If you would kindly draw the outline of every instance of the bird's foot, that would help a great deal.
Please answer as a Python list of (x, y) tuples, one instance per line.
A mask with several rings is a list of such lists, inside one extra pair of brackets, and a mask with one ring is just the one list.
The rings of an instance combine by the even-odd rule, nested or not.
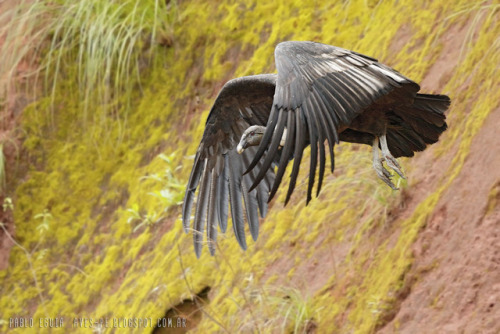
[(380, 137), (380, 144), (382, 152), (382, 155), (386, 162), (388, 166), (389, 167), (395, 171), (401, 178), (405, 179), (405, 177), (398, 162), (397, 162), (396, 158), (393, 157), (388, 147), (386, 136), (387, 135), (384, 135)]
[(392, 168), (401, 178), (406, 179), (397, 160), (393, 157), (388, 148), (386, 139), (385, 135), (380, 137), (380, 143), (382, 152), (382, 157), (379, 157), (379, 138), (376, 137), (373, 144), (373, 166), (379, 178), (383, 181), (394, 190), (398, 190), (398, 189), (391, 180), (393, 175), (383, 166), (383, 161), (385, 160), (388, 167)]
[(386, 161), (388, 167), (389, 167), (395, 171), (401, 178), (405, 179), (405, 177), (398, 162), (397, 161), (390, 153), (388, 154), (384, 154), (384, 152), (382, 152), (384, 160)]
[(378, 158), (373, 160), (373, 166), (379, 178), (383, 181), (394, 190), (400, 189), (396, 187), (391, 180), (391, 179), (393, 175), (385, 168), (384, 167), (382, 163), (383, 159)]

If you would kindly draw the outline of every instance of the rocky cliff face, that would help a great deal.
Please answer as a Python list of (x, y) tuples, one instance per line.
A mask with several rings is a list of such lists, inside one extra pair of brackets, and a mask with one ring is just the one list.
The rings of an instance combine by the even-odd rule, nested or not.
[[(150, 317), (153, 321), (133, 330), (137, 332), (152, 332), (159, 317), (185, 318), (187, 328), (202, 332), (469, 333), (496, 333), (500, 331), (500, 239), (500, 146), (496, 137), (500, 120), (500, 25), (497, 5), (488, 2), (450, 1), (416, 2), (356, 1), (322, 4), (312, 1), (291, 1), (286, 3), (185, 1), (181, 2), (127, 1), (117, 9), (96, 0), (88, 8), (89, 26), (101, 27), (107, 42), (124, 40), (123, 49), (131, 52), (113, 54), (112, 47), (95, 43), (96, 50), (110, 50), (110, 65), (97, 71), (111, 71), (91, 85), (88, 80), (101, 77), (87, 68), (100, 63), (89, 53), (78, 52), (96, 40), (83, 38), (84, 29), (72, 34), (71, 21), (59, 20), (63, 34), (55, 41), (74, 41), (50, 53), (55, 30), (45, 36), (38, 52), (28, 34), (13, 45), (8, 20), (1, 16), (0, 45), (4, 64), (25, 45), (31, 51), (0, 69), (2, 90), (0, 141), (7, 183), (3, 189), (0, 238), (0, 327), (8, 331), (10, 318), (33, 318), (37, 332), (40, 319), (64, 317), (67, 328), (87, 330), (73, 323), (74, 318), (119, 320)], [(273, 47), (282, 40), (313, 40), (350, 49), (375, 57), (421, 84), (423, 92), (448, 94), (453, 102), (447, 115), (449, 127), (438, 143), (411, 159), (400, 159), (409, 181), (399, 180), (402, 190), (394, 193), (372, 173), (370, 149), (344, 143), (336, 147), (336, 171), (327, 177), (321, 195), (305, 207), (305, 170), (288, 207), (282, 206), (285, 193), (279, 192), (262, 227), (259, 239), (245, 253), (239, 249), (230, 231), (219, 238), (216, 257), (205, 254), (197, 261), (192, 248), (192, 236), (182, 233), (179, 204), (210, 105), (223, 83), (232, 77), (274, 71)], [(49, 26), (50, 12), (33, 18)], [(3, 11), (14, 8), (15, 1), (0, 2)], [(47, 63), (37, 80), (30, 74)], [(96, 20), (105, 8), (108, 20)], [(49, 54), (60, 63), (46, 62)]]

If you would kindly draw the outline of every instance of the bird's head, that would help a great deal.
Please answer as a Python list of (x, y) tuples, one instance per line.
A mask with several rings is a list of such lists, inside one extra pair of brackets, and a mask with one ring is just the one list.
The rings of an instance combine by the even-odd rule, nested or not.
[(259, 145), (261, 141), (266, 128), (263, 126), (253, 125), (255, 126), (251, 126), (245, 130), (242, 136), (238, 145), (237, 146), (237, 151), (240, 155), (244, 150), (250, 146), (257, 146)]

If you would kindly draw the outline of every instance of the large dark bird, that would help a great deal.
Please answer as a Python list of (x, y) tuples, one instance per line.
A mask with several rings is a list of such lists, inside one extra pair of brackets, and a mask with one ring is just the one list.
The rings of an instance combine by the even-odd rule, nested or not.
[(416, 151), (423, 151), (428, 144), (435, 143), (447, 127), (444, 113), (450, 105), (450, 99), (443, 95), (418, 94), (419, 85), (389, 67), (379, 63), (373, 58), (337, 47), (311, 42), (283, 42), (275, 48), (276, 74), (264, 74), (234, 79), (225, 84), (217, 97), (208, 117), (204, 133), (195, 157), (183, 204), (183, 227), (188, 232), (195, 192), (199, 186), (194, 219), (194, 248), (198, 258), (201, 253), (205, 222), (210, 253), (214, 255), (218, 224), (222, 232), (226, 232), (229, 206), (231, 210), (234, 233), (241, 247), (247, 249), (244, 228), (245, 219), (253, 239), (257, 239), (259, 229), (258, 210), (262, 218), (266, 215), (268, 203), (276, 193), (288, 163), (294, 159), (285, 204), (290, 198), (295, 186), (304, 149), (311, 144), (311, 151), (307, 203), (310, 199), (319, 162), (317, 196), (320, 191), (325, 170), (325, 140), (328, 145), (332, 173), (334, 168), (333, 146), (341, 141), (371, 145), (373, 149), (373, 166), (379, 178), (392, 188), (397, 189), (391, 181), (391, 174), (382, 165), (383, 161), (400, 176), (404, 177), (396, 158), (401, 156), (412, 157)]

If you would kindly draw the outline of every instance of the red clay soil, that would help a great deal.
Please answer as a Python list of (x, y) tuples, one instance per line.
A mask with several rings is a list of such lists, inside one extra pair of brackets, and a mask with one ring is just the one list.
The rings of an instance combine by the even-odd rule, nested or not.
[[(436, 211), (420, 234), (413, 248), (415, 259), (413, 267), (407, 275), (415, 280), (410, 292), (399, 301), (399, 308), (394, 318), (377, 332), (384, 333), (500, 333), (500, 146), (498, 140), (498, 133), (500, 121), (500, 107), (491, 112), (481, 129), (473, 140), (470, 152), (460, 173), (439, 200)], [(421, 85), (424, 92), (437, 92), (449, 78), (456, 65), (458, 54), (467, 27), (452, 27), (443, 37), (444, 46), (441, 56), (432, 67)], [(446, 171), (452, 156), (443, 157), (437, 160), (432, 156), (432, 150), (428, 150), (415, 159), (415, 174), (425, 170), (427, 174), (421, 182), (413, 186), (414, 190), (410, 202), (418, 203), (422, 195), (435, 188), (437, 179)]]
[[(395, 333), (394, 327), (399, 327), (397, 332), (408, 333), (500, 333), (500, 205), (500, 147), (496, 133), (500, 122), (500, 108), (493, 111), (486, 120), (485, 124), (473, 141), (470, 153), (460, 174), (439, 201), (436, 212), (419, 236), (414, 246), (415, 261), (412, 269), (408, 275), (414, 275), (417, 281), (413, 286), (411, 292), (401, 304), (396, 317), (379, 332), (384, 333)], [(496, 196), (490, 196), (496, 189)]]

